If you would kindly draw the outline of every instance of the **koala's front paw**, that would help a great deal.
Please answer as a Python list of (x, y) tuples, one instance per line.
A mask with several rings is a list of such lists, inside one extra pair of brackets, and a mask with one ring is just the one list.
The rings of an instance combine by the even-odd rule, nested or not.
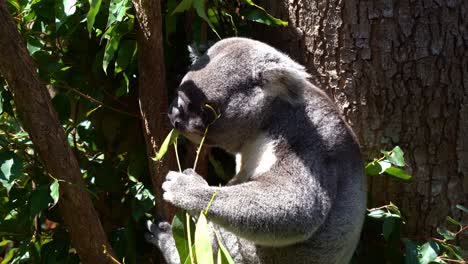
[(166, 177), (166, 181), (163, 183), (162, 188), (164, 190), (163, 199), (180, 208), (190, 211), (195, 211), (205, 206), (204, 201), (206, 195), (205, 194), (208, 188), (208, 185), (206, 181), (192, 169), (187, 169), (182, 173), (170, 171)]
[(171, 226), (168, 222), (160, 222), (155, 224), (148, 220), (146, 223), (146, 227), (149, 232), (145, 234), (145, 238), (148, 242), (153, 244), (159, 248), (162, 249), (164, 243), (171, 240), (172, 239), (172, 235)]

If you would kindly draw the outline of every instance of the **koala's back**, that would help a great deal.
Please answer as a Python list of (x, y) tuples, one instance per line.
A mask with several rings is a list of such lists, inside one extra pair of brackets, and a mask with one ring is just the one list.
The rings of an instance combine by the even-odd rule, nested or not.
[[(295, 188), (303, 188), (312, 178), (326, 190), (328, 185), (335, 187), (331, 208), (325, 220), (312, 235), (309, 239), (292, 245), (280, 247), (272, 247), (257, 245), (248, 240), (241, 238), (218, 226), (223, 241), (237, 263), (262, 263), (333, 264), (347, 263), (351, 258), (358, 243), (365, 214), (366, 202), (366, 193), (364, 173), (358, 144), (352, 132), (340, 115), (335, 106), (327, 96), (314, 87), (309, 87), (305, 92), (305, 107), (300, 110), (293, 108), (285, 111), (284, 102), (279, 102), (278, 111), (273, 107), (273, 117), (266, 129), (271, 137), (281, 137), (285, 144), (276, 146), (276, 153), (279, 161), (270, 171), (274, 174), (285, 174), (298, 175)], [(302, 203), (309, 202), (304, 199)], [(287, 123), (281, 122), (288, 119)]]

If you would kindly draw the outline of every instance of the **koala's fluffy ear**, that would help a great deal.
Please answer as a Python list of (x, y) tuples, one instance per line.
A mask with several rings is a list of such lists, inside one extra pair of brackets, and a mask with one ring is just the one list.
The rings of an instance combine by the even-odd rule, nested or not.
[(189, 54), (189, 55), (192, 65), (215, 43), (211, 41), (208, 42), (204, 44), (199, 44), (193, 43), (187, 46)]
[(200, 51), (199, 51), (194, 43), (192, 44), (187, 46), (188, 51), (189, 53), (189, 57), (192, 64), (194, 64), (197, 59), (202, 55)]
[(307, 79), (309, 75), (303, 68), (283, 67), (273, 67), (275, 68), (266, 69), (260, 74), (261, 76), (264, 91), (267, 95), (279, 97), (293, 104), (302, 102), (303, 96), (303, 89), (309, 85), (311, 85)]

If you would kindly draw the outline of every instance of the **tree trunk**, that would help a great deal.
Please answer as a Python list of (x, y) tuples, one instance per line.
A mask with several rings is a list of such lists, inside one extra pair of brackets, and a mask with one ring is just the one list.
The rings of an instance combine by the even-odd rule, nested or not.
[[(403, 0), (399, 1), (385, 0), (372, 1), (354, 0), (330, 0), (324, 1), (296, 0), (292, 1), (263, 1), (262, 5), (271, 13), (290, 22), (290, 26), (282, 29), (260, 27), (256, 30), (258, 38), (274, 45), (305, 65), (313, 75), (313, 81), (325, 90), (338, 104), (359, 138), (366, 157), (377, 157), (379, 149), (399, 145), (406, 153), (406, 159), (413, 177), (412, 184), (402, 183), (387, 177), (373, 177), (368, 184), (373, 198), (368, 206), (387, 204), (390, 200), (400, 206), (406, 218), (406, 235), (418, 239), (433, 235), (437, 226), (444, 225), (447, 214), (460, 220), (462, 214), (454, 205), (466, 203), (468, 195), (468, 1), (464, 0)], [(461, 238), (461, 247), (468, 248), (468, 235)]]
[[(79, 165), (69, 145), (65, 134), (50, 101), (50, 97), (46, 88), (40, 81), (35, 67), (8, 11), (4, 0), (0, 0), (0, 71), (8, 84), (8, 89), (12, 92), (16, 108), (25, 128), (29, 135), (47, 170), (53, 177), (61, 180), (60, 189), (59, 209), (70, 234), (72, 243), (76, 249), (83, 263), (114, 263), (111, 259), (113, 252), (102, 227), (97, 213), (88, 194), (85, 190), (85, 184), (81, 176)], [(105, 248), (108, 253), (103, 253)]]
[(166, 75), (164, 61), (161, 4), (159, 0), (154, 1), (148, 0), (132, 0), (136, 11), (138, 23), (137, 35), (139, 70), (139, 97), (140, 109), (143, 120), (147, 150), (149, 167), (150, 174), (157, 203), (156, 208), (156, 213), (170, 222), (177, 209), (163, 201), (161, 187), (166, 175), (170, 169), (176, 169), (176, 166), (174, 153), (167, 153), (162, 161), (155, 161), (150, 158), (155, 157), (157, 151), (170, 130), (167, 116), (168, 102), (167, 92), (165, 80)]

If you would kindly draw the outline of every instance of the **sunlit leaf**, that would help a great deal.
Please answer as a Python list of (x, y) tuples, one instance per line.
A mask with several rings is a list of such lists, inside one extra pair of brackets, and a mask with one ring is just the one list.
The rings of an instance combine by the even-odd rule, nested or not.
[(115, 73), (117, 74), (125, 70), (130, 63), (132, 58), (136, 51), (136, 41), (134, 40), (122, 40), (119, 46), (117, 58), (115, 62)]
[(119, 46), (122, 37), (133, 29), (133, 18), (118, 24), (110, 28), (105, 34), (108, 39), (104, 53), (103, 62), (102, 67), (103, 65), (103, 69), (107, 74), (107, 69), (110, 62), (113, 58)]
[(444, 239), (449, 240), (454, 240), (456, 238), (456, 234), (450, 231), (443, 227), (438, 227), (437, 230), (438, 233), (444, 237)]
[(196, 11), (198, 16), (205, 20), (211, 29), (217, 36), (220, 40), (221, 38), (216, 30), (214, 26), (209, 19), (206, 13), (205, 6), (205, 0), (193, 0), (193, 7), (194, 7)]
[(390, 167), (386, 169), (385, 168), (385, 173), (401, 180), (407, 181), (411, 180), (412, 176), (408, 174), (404, 171), (401, 169), (394, 167)]
[(220, 264), (235, 264), (235, 263), (230, 254), (228, 250), (226, 249), (221, 240), (220, 241), (218, 237), (218, 247), (217, 262), (215, 263)]
[(182, 0), (177, 6), (172, 13), (172, 15), (176, 13), (180, 13), (185, 11), (189, 9), (192, 5), (192, 0)]
[(4, 186), (8, 192), (10, 191), (16, 179), (21, 175), (23, 167), (22, 161), (15, 153), (8, 151), (0, 151), (0, 184)]
[(380, 209), (378, 210), (374, 210), (368, 213), (367, 215), (372, 218), (376, 218), (377, 219), (382, 218), (388, 213), (385, 211)]
[(431, 241), (422, 245), (420, 249), (420, 255), (419, 260), (421, 264), (428, 264), (436, 258), (440, 249), (437, 243), (433, 241)]
[(179, 134), (177, 129), (172, 129), (166, 137), (165, 139), (161, 145), (158, 152), (154, 158), (151, 158), (156, 161), (157, 161), (161, 159), (166, 153), (168, 150), (169, 146), (170, 146), (175, 142), (178, 137)]
[(202, 212), (199, 217), (196, 225), (195, 238), (195, 251), (198, 263), (210, 264), (214, 264), (213, 257), (212, 243), (211, 238), (210, 229), (205, 216)]
[(395, 146), (391, 151), (384, 151), (382, 150), (381, 152), (389, 162), (397, 166), (401, 167), (405, 166), (404, 155), (404, 154), (400, 147), (399, 146)]
[(50, 197), (51, 197), (53, 201), (53, 205), (57, 204), (57, 203), (59, 199), (59, 181), (56, 179), (54, 179), (54, 180), (50, 186)]
[(109, 13), (108, 20), (106, 28), (110, 28), (114, 23), (118, 22), (122, 22), (128, 9), (131, 8), (131, 1), (127, 0), (112, 0), (109, 4)]
[(264, 8), (260, 6), (255, 4), (252, 0), (245, 0), (246, 3), (250, 5), (250, 8), (249, 8), (242, 10), (241, 14), (243, 15), (249, 20), (259, 23), (265, 24), (271, 26), (275, 25), (276, 26), (287, 26), (288, 22), (282, 20), (274, 17), (267, 12)]
[(137, 202), (135, 203), (135, 207), (132, 213), (133, 218), (137, 221), (147, 212), (152, 208), (154, 207), (155, 203), (155, 198), (151, 191), (144, 186), (142, 182), (137, 182), (137, 183), (133, 185), (130, 189), (130, 190)]
[[(187, 233), (186, 224), (187, 218), (185, 213), (179, 212), (174, 216), (171, 227), (176, 246), (180, 257), (181, 263), (185, 263), (188, 259), (190, 263)], [(192, 240), (193, 243), (194, 232), (195, 230), (195, 224), (190, 218), (190, 228)]]
[(377, 175), (381, 173), (382, 169), (381, 165), (376, 161), (375, 161), (368, 163), (365, 167), (365, 171), (366, 175), (373, 176)]
[(457, 208), (461, 210), (466, 213), (468, 213), (468, 208), (467, 208), (460, 204), (457, 204), (456, 207)]
[(97, 15), (100, 9), (101, 3), (102, 0), (89, 0), (90, 8), (87, 14), (87, 27), (90, 37), (92, 32), (92, 31), (94, 24), (96, 15)]
[(68, 17), (72, 15), (76, 12), (76, 8), (77, 0), (59, 0), (55, 2), (55, 13), (56, 19), (55, 17), (56, 26), (56, 30), (58, 30)]

